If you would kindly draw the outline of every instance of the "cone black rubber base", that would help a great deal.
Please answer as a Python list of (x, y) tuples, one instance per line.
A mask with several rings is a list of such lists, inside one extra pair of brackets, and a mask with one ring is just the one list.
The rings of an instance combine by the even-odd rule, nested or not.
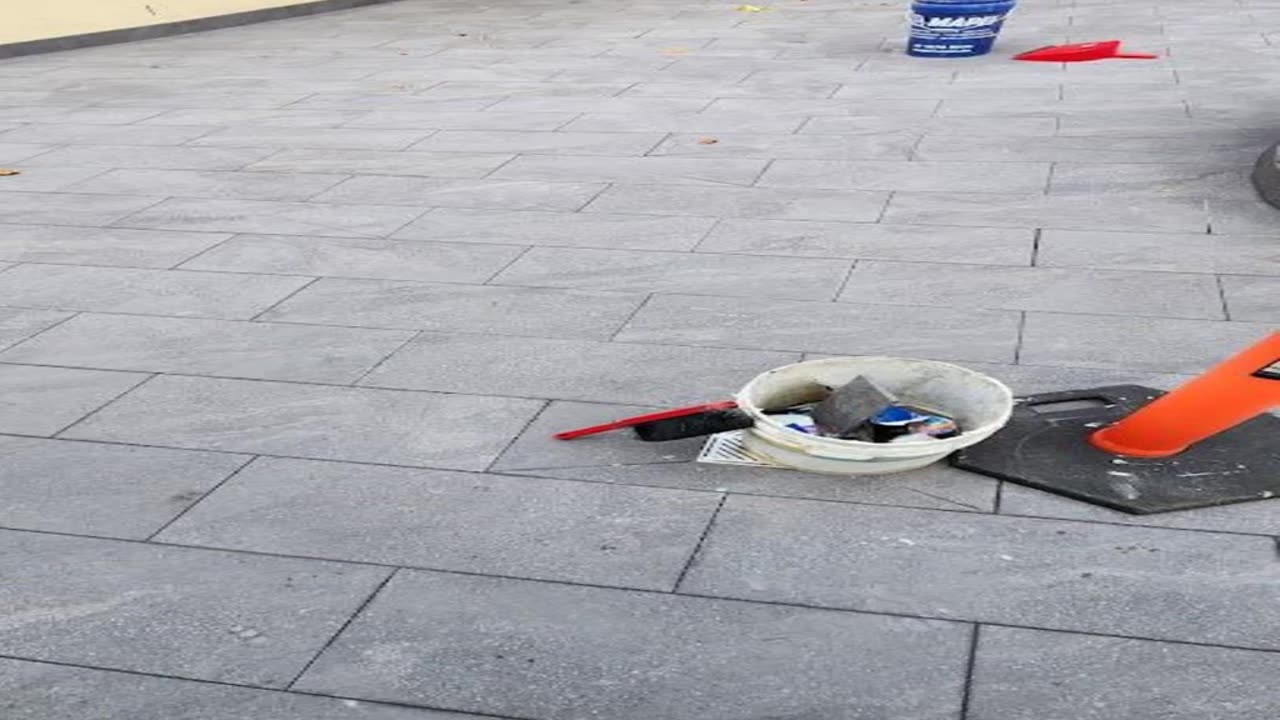
[(1115, 456), (1094, 448), (1086, 438), (1098, 428), (1117, 422), (1164, 393), (1158, 390), (1133, 384), (1043, 394), (1019, 398), (1009, 424), (990, 438), (951, 457), (953, 466), (1134, 514), (1148, 514), (1280, 497), (1280, 418), (1265, 414), (1202, 442), (1174, 457), (1150, 459)]

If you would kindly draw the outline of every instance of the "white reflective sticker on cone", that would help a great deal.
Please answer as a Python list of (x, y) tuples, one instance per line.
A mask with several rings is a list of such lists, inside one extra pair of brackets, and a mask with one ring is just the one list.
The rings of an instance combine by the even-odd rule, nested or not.
[(1280, 360), (1277, 361), (1255, 372), (1254, 376), (1262, 378), (1280, 380)]

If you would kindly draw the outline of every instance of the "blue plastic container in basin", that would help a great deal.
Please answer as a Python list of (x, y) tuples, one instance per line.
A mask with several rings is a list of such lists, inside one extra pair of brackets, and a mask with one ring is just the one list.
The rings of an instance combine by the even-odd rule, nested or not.
[(1015, 0), (1005, 0), (993, 2), (975, 2), (971, 0), (914, 0), (910, 12), (911, 27), (907, 50), (909, 55), (921, 57), (966, 57), (982, 55), (990, 51), (1004, 20), (1014, 8)]

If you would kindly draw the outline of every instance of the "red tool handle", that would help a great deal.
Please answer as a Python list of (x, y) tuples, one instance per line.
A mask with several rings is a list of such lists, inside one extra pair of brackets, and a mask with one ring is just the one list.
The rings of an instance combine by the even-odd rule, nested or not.
[(736, 401), (728, 400), (703, 404), (621, 419), (603, 424), (555, 433), (553, 437), (560, 440), (569, 440), (581, 437), (634, 426), (645, 423), (697, 414), (711, 411), (732, 409), (737, 407)]

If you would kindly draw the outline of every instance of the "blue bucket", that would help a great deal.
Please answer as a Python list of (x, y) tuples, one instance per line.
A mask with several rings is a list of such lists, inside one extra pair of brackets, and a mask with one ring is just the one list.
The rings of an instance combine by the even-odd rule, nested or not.
[(1005, 0), (993, 2), (975, 2), (971, 0), (916, 0), (912, 3), (910, 16), (911, 24), (907, 53), (919, 57), (967, 57), (983, 55), (990, 51), (1004, 21), (1015, 6), (1014, 0)]

